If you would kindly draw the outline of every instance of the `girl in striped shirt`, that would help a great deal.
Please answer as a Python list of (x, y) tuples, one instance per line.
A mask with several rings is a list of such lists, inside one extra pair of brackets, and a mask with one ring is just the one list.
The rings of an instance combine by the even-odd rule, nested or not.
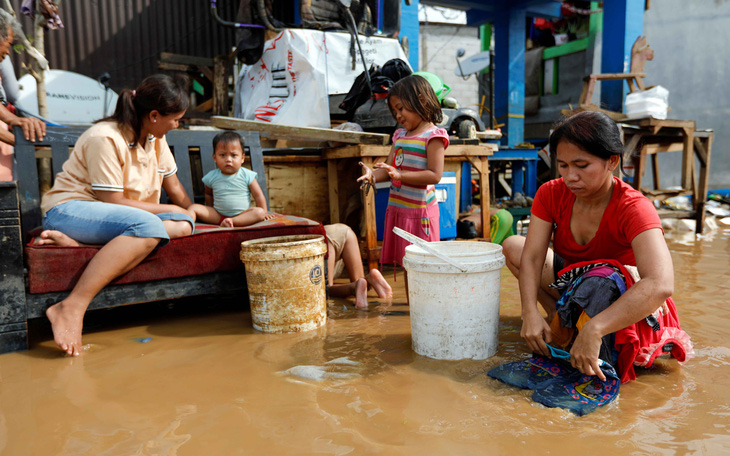
[(360, 162), (364, 173), (358, 180), (362, 185), (391, 180), (390, 194), (385, 219), (381, 263), (396, 263), (402, 266), (405, 248), (409, 243), (392, 232), (394, 225), (427, 241), (439, 241), (439, 211), (433, 186), (440, 181), (443, 171), (445, 150), (449, 143), (448, 131), (435, 126), (442, 121), (442, 111), (434, 90), (424, 77), (412, 74), (398, 81), (389, 91), (387, 102), (393, 116), (402, 127), (394, 133), (391, 151), (385, 163), (377, 163), (372, 170)]

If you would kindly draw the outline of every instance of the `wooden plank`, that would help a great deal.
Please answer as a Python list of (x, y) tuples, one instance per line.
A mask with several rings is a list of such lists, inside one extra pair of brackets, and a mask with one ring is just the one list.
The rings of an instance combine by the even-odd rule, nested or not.
[(335, 148), (324, 149), (322, 154), (323, 158), (328, 160), (333, 159), (369, 157), (387, 157), (391, 149), (391, 146), (356, 145), (350, 145), (352, 146), (347, 146)]
[(214, 58), (215, 64), (213, 74), (213, 104), (212, 113), (218, 115), (229, 115), (228, 79), (230, 72), (230, 65), (226, 56), (218, 56)]
[(196, 68), (198, 72), (203, 74), (207, 80), (211, 81), (211, 83), (214, 83), (214, 72), (210, 67), (204, 66), (197, 66), (194, 68)]
[[(324, 149), (322, 156), (326, 160), (333, 159), (367, 157), (387, 157), (392, 146), (382, 146), (366, 145), (362, 145), (354, 145), (335, 148)], [(445, 157), (465, 157), (469, 156), (473, 157), (490, 156), (499, 149), (497, 144), (485, 144), (476, 145), (456, 145), (448, 147), (445, 152)]]
[(339, 197), (339, 183), (337, 169), (337, 163), (332, 160), (327, 160), (328, 177), (329, 197), (330, 223), (332, 224), (340, 222)]
[(325, 162), (302, 162), (304, 163), (269, 164), (267, 168), (271, 211), (286, 214), (292, 214), (320, 221), (325, 221), (329, 219), (330, 213), (328, 180), (328, 169)]
[(714, 137), (714, 132), (696, 132), (694, 137), (695, 147), (695, 151), (701, 161), (699, 176), (699, 184), (698, 193), (695, 202), (697, 226), (696, 234), (702, 234), (704, 226), (705, 210), (709, 181), (709, 176), (712, 144)]
[(206, 57), (184, 55), (180, 54), (165, 52), (160, 52), (160, 63), (171, 63), (189, 65), (198, 65), (212, 67), (214, 66), (214, 59)]
[(173, 71), (177, 71), (187, 73), (195, 70), (195, 67), (189, 65), (183, 64), (168, 63), (160, 62), (157, 67), (162, 70)]
[[(368, 270), (377, 268), (378, 258), (374, 257), (372, 253), (373, 249), (377, 248), (377, 232), (376, 225), (375, 202), (374, 191), (371, 189), (367, 194), (363, 194), (363, 198), (365, 225), (365, 240), (368, 251), (368, 255), (367, 259), (368, 263)], [(371, 157), (363, 157), (362, 160), (363, 164), (372, 169), (374, 164), (374, 159)]]
[[(185, 297), (224, 293), (242, 293), (242, 303), (247, 302), (247, 287), (244, 269), (219, 273), (213, 273), (189, 277), (142, 282), (119, 285), (110, 285), (102, 289), (95, 297), (87, 309), (92, 310), (148, 302)], [(70, 293), (66, 291), (40, 294), (26, 294), (28, 318), (45, 318), (45, 309), (63, 299)]]
[(489, 239), (491, 240), (491, 232), (490, 221), (491, 217), (490, 212), (490, 198), (489, 175), (488, 157), (481, 157), (481, 164), (479, 173), (480, 177), (479, 186), (480, 184), (480, 200), (482, 220), (482, 238)]
[(213, 98), (206, 100), (203, 102), (192, 108), (198, 111), (205, 112), (211, 111), (213, 108)]
[(278, 156), (264, 155), (263, 159), (265, 163), (291, 163), (314, 162), (323, 162), (323, 160), (320, 156), (302, 155), (284, 155)]
[(688, 188), (692, 186), (693, 166), (695, 157), (694, 150), (694, 126), (683, 128), (684, 135), (683, 140), (682, 171), (681, 183), (683, 188)]
[(628, 79), (632, 79), (635, 77), (646, 77), (646, 73), (607, 73), (603, 74), (591, 74), (590, 78), (598, 80), (611, 80)]
[(368, 133), (345, 131), (323, 128), (305, 127), (297, 127), (285, 125), (271, 124), (264, 122), (246, 120), (229, 117), (217, 116), (212, 116), (211, 121), (212, 125), (225, 129), (256, 131), (260, 132), (264, 137), (276, 139), (318, 140), (323, 141), (334, 141), (355, 144), (374, 144), (383, 145), (387, 144), (390, 138), (389, 135), (384, 134)]

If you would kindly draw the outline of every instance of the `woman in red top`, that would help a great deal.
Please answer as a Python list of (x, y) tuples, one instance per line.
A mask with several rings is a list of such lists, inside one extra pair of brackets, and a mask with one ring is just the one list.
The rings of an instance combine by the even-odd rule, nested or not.
[[(623, 264), (637, 266), (641, 279), (605, 310), (592, 318), (580, 330), (570, 350), (572, 365), (585, 374), (602, 376), (598, 358), (603, 336), (614, 333), (643, 319), (659, 308), (672, 293), (674, 280), (671, 256), (664, 239), (660, 220), (651, 202), (640, 193), (612, 175), (620, 162), (624, 149), (616, 123), (603, 113), (585, 111), (559, 122), (550, 139), (550, 151), (557, 154), (557, 163), (561, 178), (551, 181), (540, 187), (535, 198), (527, 237), (511, 236), (502, 243), (508, 267), (519, 281), (523, 321), (521, 334), (533, 351), (550, 357), (547, 345), (553, 338), (550, 323), (556, 313), (555, 305), (560, 296), (557, 290), (549, 287), (563, 267), (582, 261), (613, 259)], [(547, 320), (538, 311), (538, 301), (547, 312)], [(548, 247), (552, 238), (554, 251)]]

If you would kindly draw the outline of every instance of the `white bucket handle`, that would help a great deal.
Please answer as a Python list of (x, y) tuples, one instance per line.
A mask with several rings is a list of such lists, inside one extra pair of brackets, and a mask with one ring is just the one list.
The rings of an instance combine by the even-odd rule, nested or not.
[(397, 227), (393, 227), (393, 232), (397, 235), (446, 262), (463, 272), (467, 272), (467, 268), (445, 255), (439, 252), (430, 246), (428, 242), (420, 238)]

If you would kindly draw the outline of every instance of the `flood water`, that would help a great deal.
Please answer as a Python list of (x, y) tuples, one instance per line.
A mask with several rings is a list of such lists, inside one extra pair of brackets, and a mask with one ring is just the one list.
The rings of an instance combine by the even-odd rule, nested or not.
[(658, 360), (653, 370), (639, 372), (639, 380), (623, 385), (617, 401), (583, 418), (561, 409), (549, 409), (530, 401), (530, 392), (514, 389), (487, 377), (484, 372), (499, 364), (529, 356), (520, 336), (519, 297), (516, 280), (503, 268), (498, 354), (489, 360), (437, 361), (416, 355), (411, 351), (409, 308), (405, 304), (402, 276), (385, 275), (396, 289), (393, 301), (371, 300), (370, 312), (357, 311), (350, 300), (329, 300), (327, 326), (307, 333), (272, 335), (253, 331), (250, 314), (238, 303), (185, 302), (91, 312), (87, 317), (84, 341), (89, 347), (80, 358), (64, 357), (55, 349), (45, 323), (34, 324), (32, 350), (0, 356), (0, 454), (7, 455), (347, 455), (376, 454), (399, 455), (543, 454), (568, 455), (643, 455), (726, 454), (730, 453), (730, 313), (727, 306), (730, 293), (730, 229), (717, 230), (701, 239), (669, 239), (676, 274), (675, 299), (684, 329), (692, 336), (697, 356), (682, 367), (673, 360)]

